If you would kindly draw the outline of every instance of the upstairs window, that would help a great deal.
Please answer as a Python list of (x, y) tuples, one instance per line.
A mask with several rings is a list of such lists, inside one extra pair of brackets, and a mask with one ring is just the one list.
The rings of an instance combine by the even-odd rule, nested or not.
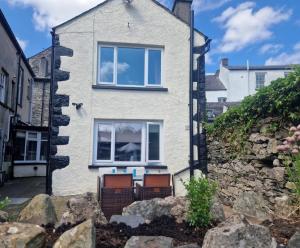
[(265, 81), (266, 73), (264, 72), (257, 72), (256, 75), (256, 89), (259, 89), (264, 87), (265, 85)]
[(152, 48), (113, 46), (105, 46), (99, 45), (98, 64), (99, 65), (98, 72), (98, 84), (102, 84), (120, 86), (134, 86), (138, 87), (153, 86), (161, 86), (162, 82), (162, 49)]
[(5, 71), (1, 71), (0, 74), (0, 102), (5, 103), (7, 103), (7, 97), (8, 81), (8, 75)]

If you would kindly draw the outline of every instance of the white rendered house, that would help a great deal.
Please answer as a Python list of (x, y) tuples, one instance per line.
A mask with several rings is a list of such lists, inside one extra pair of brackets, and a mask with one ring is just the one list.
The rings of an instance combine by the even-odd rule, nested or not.
[(235, 66), (229, 65), (229, 59), (221, 59), (220, 68), (215, 74), (206, 76), (206, 94), (208, 105), (208, 111), (213, 112), (217, 115), (227, 110), (227, 108), (240, 102), (247, 96), (255, 94), (259, 88), (270, 85), (271, 82), (279, 78), (286, 77), (293, 69), (293, 65), (271, 66)]
[[(97, 191), (98, 168), (115, 167), (119, 170), (124, 170), (129, 167), (144, 167), (146, 171), (157, 172), (167, 171), (174, 173), (188, 166), (189, 154), (189, 115), (190, 39), (189, 12), (192, 1), (188, 0), (176, 1), (172, 12), (154, 0), (136, 0), (132, 1), (116, 0), (107, 0), (90, 10), (54, 28), (55, 33), (59, 38), (60, 45), (73, 50), (73, 57), (62, 57), (60, 69), (70, 73), (69, 80), (59, 83), (56, 94), (69, 97), (70, 104), (62, 109), (62, 114), (70, 118), (69, 124), (59, 128), (59, 136), (70, 138), (65, 146), (58, 146), (57, 156), (69, 156), (69, 166), (53, 171), (52, 182), (53, 193), (57, 195), (68, 195)], [(195, 30), (195, 45), (203, 45), (207, 37)]]

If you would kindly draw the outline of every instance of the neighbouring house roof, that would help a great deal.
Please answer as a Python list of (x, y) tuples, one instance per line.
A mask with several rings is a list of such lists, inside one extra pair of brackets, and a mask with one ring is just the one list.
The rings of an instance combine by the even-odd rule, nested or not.
[(216, 116), (217, 116), (223, 113), (223, 110), (224, 106), (229, 108), (235, 106), (239, 105), (241, 103), (239, 102), (208, 102), (207, 105), (207, 110), (212, 110)]
[[(105, 0), (105, 1), (86, 11), (68, 20), (67, 21), (60, 24), (54, 27), (53, 26), (53, 31), (54, 30), (77, 19), (100, 7), (107, 3), (108, 2), (113, 0)], [(174, 17), (182, 22), (188, 26), (190, 25), (178, 17), (170, 10), (166, 7), (157, 1), (155, 0), (150, 0), (153, 2), (158, 5), (158, 6), (162, 8)], [(194, 28), (194, 30), (205, 38), (205, 40), (208, 40), (208, 38), (205, 34), (198, 30), (199, 29)]]
[(1, 12), (1, 8), (0, 11), (0, 22), (1, 24), (4, 28), (11, 41), (20, 55), (21, 55), (22, 59), (28, 70), (32, 76), (33, 78), (35, 75), (25, 55), (16, 38), (2, 11)]
[[(265, 66), (251, 66), (250, 65), (249, 70), (293, 70), (294, 66), (295, 65), (267, 65)], [(224, 66), (229, 70), (247, 70), (247, 66)]]
[(226, 89), (226, 88), (217, 75), (206, 75), (206, 91), (225, 91)]
[(50, 47), (46, 48), (41, 51), (40, 51), (37, 53), (28, 58), (28, 60), (29, 60), (37, 56), (39, 56), (39, 55), (44, 53), (47, 52), (51, 53), (52, 52), (51, 48), (52, 49), (51, 45)]

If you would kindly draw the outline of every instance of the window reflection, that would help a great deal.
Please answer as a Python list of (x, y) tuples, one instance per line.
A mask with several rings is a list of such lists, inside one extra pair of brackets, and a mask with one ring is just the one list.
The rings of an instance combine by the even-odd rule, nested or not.
[(149, 50), (149, 54), (148, 71), (148, 84), (153, 85), (160, 85), (161, 83), (161, 51), (159, 50)]
[(100, 54), (101, 59), (100, 62), (100, 81), (103, 82), (109, 83), (113, 83), (114, 61), (114, 48), (110, 47), (101, 47)]

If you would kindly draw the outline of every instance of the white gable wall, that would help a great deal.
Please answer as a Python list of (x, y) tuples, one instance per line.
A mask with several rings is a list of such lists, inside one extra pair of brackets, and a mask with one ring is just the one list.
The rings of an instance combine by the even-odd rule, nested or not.
[[(174, 173), (188, 165), (189, 135), (187, 128), (189, 121), (188, 111), (189, 89), (189, 27), (150, 0), (143, 0), (133, 1), (132, 6), (126, 7), (122, 0), (111, 0), (102, 6), (60, 27), (56, 31), (60, 38), (60, 45), (73, 49), (74, 57), (63, 57), (61, 69), (70, 72), (70, 80), (59, 83), (58, 94), (66, 94), (70, 96), (70, 102), (83, 103), (83, 107), (78, 111), (73, 105), (63, 109), (63, 114), (69, 115), (71, 119), (70, 125), (66, 127), (60, 127), (59, 135), (70, 136), (70, 143), (66, 146), (59, 146), (58, 155), (70, 155), (70, 165), (61, 170), (56, 170), (53, 174), (53, 192), (57, 195), (64, 195), (84, 193), (88, 191), (95, 192), (98, 169), (88, 169), (88, 165), (93, 165), (93, 131), (95, 119), (158, 120), (163, 121), (164, 165), (168, 166), (169, 172)], [(92, 85), (96, 85), (97, 65), (97, 42), (160, 46), (164, 48), (163, 61), (163, 85), (169, 92), (124, 91), (114, 90), (92, 89)], [(196, 41), (197, 45), (204, 44), (204, 38), (196, 33)]]

